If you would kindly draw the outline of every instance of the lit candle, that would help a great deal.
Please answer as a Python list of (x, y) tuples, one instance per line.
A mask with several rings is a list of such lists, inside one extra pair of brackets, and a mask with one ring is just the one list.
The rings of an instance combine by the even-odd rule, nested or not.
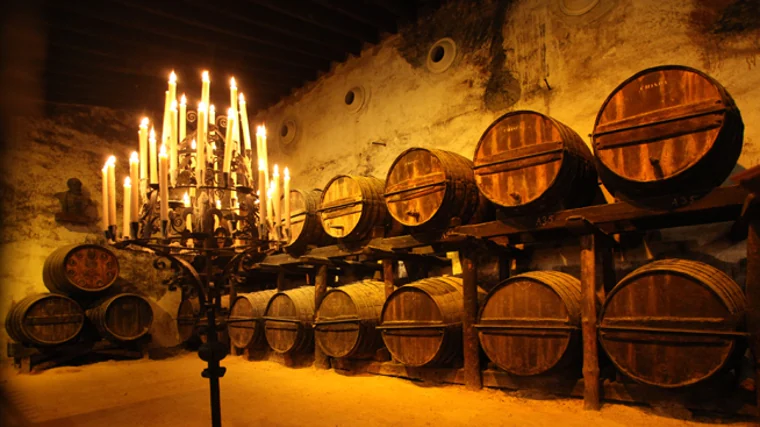
[(202, 90), (201, 101), (204, 105), (208, 106), (210, 102), (210, 79), (208, 71), (203, 71), (202, 76)]
[(208, 116), (208, 124), (214, 125), (216, 117), (215, 116), (215, 107), (212, 103), (209, 107)]
[(184, 141), (186, 134), (186, 118), (187, 112), (186, 105), (187, 101), (184, 93), (181, 97), (179, 108), (179, 116), (178, 143)]
[(171, 104), (170, 93), (167, 89), (165, 92), (165, 107), (163, 116), (162, 131), (160, 136), (161, 140), (161, 144), (168, 144), (168, 140), (170, 136), (170, 110)]
[[(132, 186), (131, 205), (130, 212), (131, 214), (130, 221), (134, 222), (138, 221), (139, 209), (139, 177), (138, 173), (139, 161), (137, 152), (132, 152), (130, 159), (130, 181), (135, 184)], [(129, 234), (129, 230), (125, 230), (125, 234)]]
[(108, 209), (109, 204), (108, 189), (108, 162), (106, 162), (102, 170), (102, 225), (104, 231), (108, 229), (109, 216)]
[(274, 227), (272, 222), (273, 216), (272, 200), (273, 192), (273, 187), (269, 186), (266, 193), (266, 208), (267, 216), (266, 214), (267, 223), (269, 224), (270, 228)]
[(230, 105), (233, 110), (237, 110), (238, 109), (237, 105), (238, 97), (238, 89), (236, 85), (236, 81), (234, 77), (231, 77), (230, 82)]
[[(236, 143), (240, 141), (240, 131), (239, 120), (237, 119), (238, 105), (237, 106), (238, 98), (238, 90), (234, 76), (230, 80), (230, 107), (234, 113), (235, 121), (227, 125), (232, 128), (232, 139), (230, 139)], [(240, 151), (238, 148), (234, 151)]]
[(170, 72), (169, 81), (168, 87), (170, 101), (176, 101), (177, 76), (176, 75), (174, 71)]
[(160, 148), (160, 152), (158, 156), (159, 160), (159, 186), (160, 208), (160, 217), (161, 221), (168, 221), (169, 217), (169, 207), (168, 203), (169, 199), (168, 176), (168, 168), (169, 166), (168, 155), (166, 151), (166, 146), (162, 144)]
[(169, 170), (172, 186), (176, 185), (176, 176), (178, 165), (178, 140), (177, 117), (177, 101), (173, 99), (170, 108), (170, 129), (169, 152)]
[(148, 180), (148, 174), (148, 129), (149, 119), (146, 117), (144, 117), (141, 122), (139, 129), (139, 141), (140, 163), (140, 179)]
[(274, 222), (276, 234), (279, 235), (279, 230), (281, 226), (281, 197), (280, 178), (278, 166), (279, 165), (275, 164), (273, 170), (272, 178), (273, 194)]
[(123, 214), (123, 224), (122, 235), (126, 236), (128, 237), (130, 232), (131, 210), (132, 205), (131, 201), (132, 191), (131, 180), (129, 176), (127, 176), (124, 181), (124, 191)]
[(116, 159), (114, 156), (110, 156), (108, 160), (108, 182), (109, 222), (109, 226), (116, 226), (116, 200), (115, 167)]
[(259, 158), (258, 161), (258, 169), (259, 173), (258, 177), (258, 183), (259, 191), (258, 189), (259, 201), (259, 223), (263, 226), (266, 222), (266, 201), (264, 198), (267, 194), (267, 188), (265, 182), (266, 181), (265, 176), (266, 173), (263, 162), (263, 159)]
[(198, 129), (197, 138), (196, 169), (196, 180), (199, 187), (203, 184), (203, 177), (202, 175), (205, 168), (205, 156), (204, 152), (206, 144), (206, 135), (204, 129), (206, 121), (206, 105), (202, 101), (198, 107)]
[(251, 137), (249, 124), (248, 120), (247, 109), (245, 98), (243, 93), (240, 93), (239, 98), (239, 104), (240, 118), (243, 134), (246, 153), (249, 153), (252, 149)]
[(156, 156), (157, 152), (155, 129), (151, 127), (149, 139), (149, 147), (150, 169), (150, 183), (154, 184), (158, 183), (158, 165)]
[[(186, 224), (186, 227), (189, 232), (193, 232), (192, 225), (192, 215), (193, 214), (189, 213), (186, 216), (185, 220)], [(183, 204), (185, 208), (190, 208), (191, 206), (191, 201), (188, 193), (186, 191), (183, 197)]]
[(226, 128), (225, 144), (223, 164), (222, 172), (230, 174), (232, 156), (233, 136), (233, 132), (235, 117), (235, 113), (233, 108), (229, 108), (228, 111), (227, 130)]
[(269, 187), (268, 160), (267, 150), (266, 135), (266, 129), (264, 125), (257, 127), (257, 142), (259, 150), (257, 154), (260, 159), (263, 159), (264, 170), (266, 171), (265, 178), (265, 183), (267, 188)]
[(283, 186), (284, 209), (285, 231), (285, 236), (287, 239), (290, 234), (291, 221), (290, 200), (290, 177), (289, 170), (286, 166), (284, 169)]

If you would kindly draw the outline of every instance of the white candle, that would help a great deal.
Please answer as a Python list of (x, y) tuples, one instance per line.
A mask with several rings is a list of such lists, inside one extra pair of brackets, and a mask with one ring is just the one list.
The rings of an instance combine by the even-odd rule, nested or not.
[(273, 193), (274, 222), (276, 232), (279, 236), (279, 230), (281, 226), (281, 208), (282, 206), (281, 197), (280, 178), (278, 166), (277, 164), (274, 164), (272, 179)]
[(230, 82), (230, 105), (232, 109), (237, 111), (238, 109), (237, 105), (238, 97), (238, 89), (236, 83), (235, 77), (231, 77)]
[(267, 213), (266, 218), (270, 228), (274, 228), (273, 221), (273, 212), (272, 203), (273, 189), (270, 185), (267, 190), (266, 195), (266, 211)]
[(265, 175), (266, 173), (263, 162), (263, 159), (259, 158), (258, 161), (259, 165), (258, 172), (259, 170), (258, 179), (259, 211), (259, 223), (263, 226), (266, 222), (266, 200), (267, 190), (265, 182), (266, 180)]
[(266, 137), (266, 129), (264, 125), (257, 127), (257, 141), (259, 145), (259, 150), (257, 154), (260, 159), (263, 159), (264, 170), (266, 171), (265, 178), (265, 183), (267, 188), (269, 188), (268, 159)]
[(185, 140), (186, 134), (186, 119), (187, 111), (186, 107), (187, 99), (184, 93), (181, 97), (179, 108), (179, 116), (178, 127), (179, 125), (178, 134), (178, 144)]
[(219, 213), (214, 215), (214, 231), (216, 231), (220, 226), (220, 219), (219, 215), (221, 215), (221, 208), (222, 210), (221, 200), (216, 200), (215, 206), (216, 205), (216, 210), (220, 211)]
[(215, 117), (216, 112), (215, 107), (212, 103), (209, 107), (208, 114), (208, 124), (215, 125), (216, 115)]
[(132, 205), (131, 201), (132, 191), (131, 180), (129, 176), (126, 176), (124, 183), (124, 191), (123, 214), (123, 224), (122, 235), (128, 237), (130, 232), (131, 210)]
[(177, 117), (177, 104), (176, 100), (173, 100), (170, 109), (170, 129), (169, 152), (169, 170), (172, 186), (176, 185), (176, 176), (178, 165), (178, 140)]
[(210, 103), (210, 79), (208, 71), (203, 71), (202, 76), (202, 90), (201, 101), (204, 105), (208, 106)]
[(247, 107), (244, 95), (243, 93), (240, 93), (239, 98), (239, 107), (240, 119), (244, 140), (246, 154), (252, 150), (251, 136), (247, 112)]
[(159, 170), (159, 186), (160, 208), (160, 219), (163, 221), (168, 221), (169, 217), (169, 209), (168, 204), (169, 198), (168, 175), (168, 170), (169, 164), (168, 159), (168, 155), (166, 151), (166, 146), (162, 144), (160, 150), (160, 152), (158, 156), (160, 165)]
[[(134, 183), (131, 188), (132, 192), (131, 196), (130, 221), (134, 222), (138, 221), (139, 209), (139, 180), (138, 170), (139, 166), (138, 152), (132, 152), (130, 159), (130, 179), (131, 183)], [(129, 230), (125, 230), (125, 234), (129, 234)]]
[(168, 144), (168, 140), (170, 136), (170, 108), (171, 104), (170, 93), (167, 89), (165, 92), (165, 105), (163, 117), (162, 130), (160, 137), (161, 144)]
[(290, 202), (290, 177), (289, 170), (286, 166), (284, 169), (283, 186), (284, 211), (285, 229), (285, 237), (287, 238), (290, 234), (291, 221)]
[(155, 129), (151, 127), (149, 139), (149, 147), (150, 169), (150, 183), (154, 184), (158, 183), (158, 165), (156, 156), (157, 152)]
[(176, 101), (177, 76), (176, 75), (174, 71), (172, 71), (169, 76), (168, 89), (170, 97), (170, 101)]
[(144, 117), (141, 122), (139, 129), (139, 141), (140, 163), (140, 179), (147, 180), (148, 178), (148, 169), (149, 165), (148, 160), (148, 129), (149, 119), (146, 117)]
[(225, 173), (230, 173), (232, 156), (233, 136), (233, 130), (235, 118), (235, 111), (231, 107), (228, 111), (228, 116), (226, 133), (225, 140), (225, 146), (223, 163), (223, 167), (222, 171)]
[(106, 162), (102, 170), (102, 214), (101, 212), (102, 220), (102, 225), (104, 231), (108, 229), (109, 216), (108, 209), (109, 204), (108, 189), (108, 162)]
[(116, 159), (114, 156), (110, 156), (108, 160), (108, 182), (109, 220), (109, 226), (116, 226), (116, 194), (115, 167)]
[[(193, 232), (192, 225), (192, 214), (188, 212), (185, 219), (186, 227), (189, 232)], [(186, 191), (183, 197), (183, 204), (185, 208), (190, 208), (191, 206), (191, 201), (188, 193)]]
[(204, 152), (206, 144), (206, 135), (204, 130), (204, 126), (206, 122), (206, 105), (202, 101), (198, 107), (198, 125), (196, 163), (196, 174), (197, 185), (200, 187), (203, 183), (203, 175), (205, 168), (205, 156)]

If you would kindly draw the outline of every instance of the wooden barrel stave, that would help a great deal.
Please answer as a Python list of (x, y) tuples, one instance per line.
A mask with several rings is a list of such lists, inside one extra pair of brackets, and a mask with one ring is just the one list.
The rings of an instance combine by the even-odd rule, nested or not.
[(153, 319), (153, 312), (150, 302), (143, 297), (136, 294), (122, 293), (102, 300), (86, 311), (87, 316), (102, 337), (112, 341), (121, 342), (134, 341), (144, 336), (149, 332)]
[(333, 238), (326, 233), (321, 222), (321, 216), (317, 213), (322, 195), (322, 190), (318, 189), (314, 189), (309, 191), (294, 189), (290, 191), (291, 217), (291, 239), (286, 248), (289, 252), (303, 252), (309, 245), (322, 246), (332, 244)]
[(329, 356), (340, 358), (360, 358), (374, 355), (377, 350), (382, 347), (382, 340), (379, 333), (375, 328), (379, 322), (381, 310), (385, 300), (384, 283), (379, 281), (365, 280), (336, 288), (332, 288), (327, 292), (316, 311), (315, 320), (315, 340), (320, 349)]
[(498, 206), (508, 216), (544, 213), (556, 210), (577, 207), (591, 203), (598, 190), (596, 173), (593, 164), (593, 158), (590, 151), (579, 135), (557, 120), (533, 111), (518, 111), (508, 113), (499, 118), (486, 130), (478, 143), (474, 157), (474, 171), (477, 185), (485, 197)]
[(270, 348), (279, 353), (291, 353), (306, 352), (313, 348), (314, 342), (314, 335), (312, 326), (315, 310), (315, 292), (314, 287), (307, 286), (276, 293), (268, 302), (265, 312), (265, 336)]
[(118, 258), (108, 249), (99, 245), (81, 244), (74, 244), (61, 247), (52, 252), (46, 259), (43, 268), (43, 282), (50, 291), (57, 293), (78, 295), (99, 293), (108, 289), (117, 280), (119, 273), (119, 265)]
[(263, 330), (263, 318), (268, 302), (277, 292), (276, 290), (266, 290), (256, 292), (239, 294), (231, 306), (228, 321), (228, 333), (231, 343), (238, 348), (260, 348), (265, 341)]
[(347, 241), (360, 240), (369, 236), (375, 227), (387, 228), (389, 224), (389, 218), (383, 197), (384, 181), (374, 177), (339, 175), (329, 181), (322, 195), (319, 211), (324, 230), (331, 237)]
[(452, 219), (457, 218), (457, 223), (463, 224), (481, 221), (489, 203), (480, 193), (476, 185), (471, 161), (456, 153), (435, 149), (411, 148), (399, 155), (390, 168), (386, 180), (384, 196), (389, 212), (394, 219), (400, 223), (418, 230), (439, 230), (447, 228), (451, 223)]
[(580, 281), (565, 273), (550, 271), (538, 271), (517, 275), (502, 282), (489, 293), (478, 315), (478, 333), (483, 350), (495, 364), (509, 373), (523, 376), (544, 374), (580, 359)]
[(12, 306), (7, 315), (5, 324), (7, 333), (11, 339), (26, 345), (43, 347), (64, 344), (72, 341), (77, 338), (84, 325), (84, 312), (77, 302), (63, 295), (55, 294), (30, 295)]
[(741, 341), (733, 334), (743, 323), (745, 301), (742, 291), (734, 281), (715, 267), (695, 261), (667, 259), (650, 263), (634, 271), (621, 280), (610, 293), (600, 313), (600, 342), (615, 366), (626, 375), (642, 383), (668, 388), (687, 386), (704, 380), (728, 366), (730, 361), (741, 347)]
[(616, 197), (635, 203), (653, 204), (657, 207), (679, 207), (682, 203), (675, 200), (693, 199), (707, 193), (726, 179), (736, 164), (742, 148), (744, 126), (739, 111), (730, 95), (717, 81), (695, 69), (679, 66), (663, 66), (644, 70), (627, 79), (611, 93), (600, 110), (594, 126), (593, 141), (597, 167), (603, 183)]

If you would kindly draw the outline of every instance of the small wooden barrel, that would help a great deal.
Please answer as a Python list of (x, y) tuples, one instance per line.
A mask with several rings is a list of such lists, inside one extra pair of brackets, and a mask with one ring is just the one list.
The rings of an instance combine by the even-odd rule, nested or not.
[(308, 286), (276, 293), (269, 301), (265, 313), (265, 335), (270, 347), (278, 353), (285, 353), (306, 352), (313, 348), (314, 336), (312, 326), (315, 310), (315, 292), (314, 287)]
[(63, 344), (72, 341), (78, 336), (84, 325), (84, 312), (77, 302), (65, 296), (57, 294), (41, 294), (27, 297), (11, 307), (6, 317), (5, 326), (9, 337), (15, 341), (31, 346), (51, 346)]
[(597, 166), (601, 179), (610, 192), (622, 199), (634, 201), (644, 198), (665, 197), (672, 207), (680, 207), (683, 194), (704, 194), (722, 183), (730, 174), (738, 159), (742, 149), (744, 127), (739, 111), (730, 95), (717, 81), (697, 70), (680, 66), (662, 66), (641, 71), (628, 79), (615, 89), (604, 103), (596, 119), (593, 136), (593, 143)]
[(421, 230), (439, 230), (447, 228), (453, 219), (457, 217), (459, 225), (479, 221), (478, 215), (483, 213), (487, 201), (479, 194), (472, 169), (472, 162), (459, 154), (436, 149), (412, 148), (405, 151), (394, 161), (387, 175), (384, 197), (389, 213), (401, 224)]
[(76, 295), (100, 293), (109, 288), (116, 280), (119, 274), (119, 263), (117, 257), (109, 250), (102, 246), (87, 244), (76, 244), (58, 248), (47, 257), (43, 267), (43, 281), (45, 285), (51, 292)]
[(325, 231), (322, 225), (320, 216), (317, 212), (322, 195), (322, 190), (316, 189), (308, 191), (293, 189), (290, 193), (291, 223), (291, 239), (286, 248), (290, 251), (300, 252), (306, 249), (310, 245), (320, 246), (329, 245), (333, 240)]
[(453, 277), (438, 277), (424, 279), (397, 288), (387, 299), (382, 309), (380, 330), (385, 344), (394, 359), (405, 365), (413, 367), (432, 366), (440, 366), (461, 360), (462, 348), (462, 334), (461, 330), (463, 302), (462, 278)]
[(745, 303), (742, 291), (734, 281), (718, 269), (703, 263), (687, 260), (666, 259), (650, 263), (634, 271), (621, 280), (609, 294), (600, 314), (600, 342), (610, 359), (621, 372), (642, 383), (670, 388), (694, 384), (709, 377), (723, 368), (737, 349), (742, 338), (736, 332), (743, 322)]
[(372, 280), (365, 280), (359, 282), (331, 289), (327, 292), (317, 309), (314, 323), (315, 335), (315, 340), (320, 349), (328, 356), (339, 358), (355, 358), (371, 356), (382, 346), (382, 340), (380, 334), (376, 329), (385, 299), (384, 283)]
[(386, 205), (383, 199), (384, 181), (374, 177), (340, 175), (333, 178), (327, 185), (322, 195), (319, 211), (325, 233), (332, 237), (345, 240), (360, 240), (370, 235), (374, 227), (386, 227), (388, 217)]
[(278, 292), (275, 290), (266, 290), (256, 292), (239, 294), (230, 308), (230, 313), (228, 319), (228, 333), (231, 343), (238, 348), (259, 348), (265, 343), (263, 318), (268, 302)]
[(502, 282), (490, 292), (481, 308), (477, 327), (482, 347), (486, 354), (497, 366), (511, 374), (524, 376), (543, 374), (554, 368), (558, 368), (573, 360), (580, 360), (581, 289), (579, 280), (567, 274), (553, 271), (538, 271), (517, 275)]
[(596, 173), (593, 164), (593, 157), (589, 149), (578, 134), (568, 127), (555, 119), (533, 111), (517, 111), (505, 114), (498, 119), (485, 131), (476, 148), (474, 158), (474, 172), (477, 185), (485, 197), (502, 208), (503, 212), (508, 215), (536, 214), (586, 205), (592, 201), (598, 189)]
[(131, 341), (139, 339), (148, 333), (153, 321), (153, 312), (149, 301), (143, 297), (135, 294), (124, 293), (110, 297), (100, 302), (86, 312), (87, 316), (103, 338), (114, 341)]

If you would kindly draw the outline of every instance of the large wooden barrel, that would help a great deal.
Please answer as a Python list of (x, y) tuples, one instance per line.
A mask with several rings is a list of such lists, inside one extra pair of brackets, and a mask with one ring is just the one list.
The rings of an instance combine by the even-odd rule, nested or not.
[(490, 292), (480, 310), (477, 327), (482, 348), (491, 361), (509, 373), (522, 376), (543, 374), (553, 369), (565, 366), (573, 360), (580, 360), (581, 290), (579, 280), (565, 273), (550, 271), (537, 271), (517, 275), (502, 282)]
[[(405, 365), (413, 367), (432, 366), (441, 366), (461, 360), (462, 348), (462, 334), (461, 330), (463, 310), (463, 298), (462, 279), (454, 277), (436, 277), (423, 279), (397, 288), (387, 299), (382, 309), (380, 330), (385, 344), (394, 359)], [(481, 298), (485, 294), (479, 291)]]
[(518, 111), (505, 114), (495, 121), (483, 134), (475, 150), (474, 161), (475, 178), (479, 189), (489, 200), (501, 207), (503, 212), (508, 215), (536, 214), (585, 205), (592, 201), (598, 189), (597, 177), (593, 164), (593, 157), (588, 147), (577, 133), (557, 120), (533, 111)]
[(119, 263), (117, 257), (109, 250), (102, 246), (87, 244), (76, 244), (58, 248), (47, 257), (43, 267), (43, 281), (45, 285), (51, 292), (76, 295), (93, 294), (106, 290), (115, 282), (119, 274)]
[(55, 294), (40, 294), (27, 297), (11, 307), (6, 317), (5, 326), (9, 337), (15, 341), (32, 346), (51, 346), (63, 344), (74, 340), (79, 334), (84, 324), (84, 312), (77, 302), (63, 295)]
[(697, 195), (706, 193), (726, 179), (736, 164), (742, 149), (744, 127), (739, 111), (730, 95), (717, 81), (697, 70), (680, 66), (662, 66), (641, 71), (625, 81), (613, 91), (604, 103), (596, 119), (593, 136), (593, 143), (597, 166), (602, 181), (609, 191), (621, 199), (635, 201), (645, 198), (666, 198), (658, 203), (677, 207), (692, 198), (677, 197), (686, 194)]
[[(194, 337), (199, 339), (205, 343), (207, 339), (207, 335), (200, 329), (207, 327), (207, 316), (205, 312), (201, 307), (199, 299), (195, 297), (183, 299), (178, 308), (176, 320), (178, 332), (181, 342), (185, 342)], [(224, 323), (230, 307), (229, 300), (229, 295), (223, 295), (220, 300), (221, 310), (217, 315), (215, 323), (220, 326)], [(227, 334), (223, 327), (217, 333), (220, 342), (226, 341)]]
[(104, 299), (85, 312), (102, 337), (112, 341), (123, 342), (136, 340), (147, 334), (152, 324), (153, 318), (153, 312), (149, 301), (143, 297), (135, 294), (123, 293)]
[(736, 332), (743, 322), (745, 303), (742, 291), (734, 281), (718, 269), (697, 261), (668, 259), (650, 263), (634, 271), (621, 280), (609, 294), (600, 314), (600, 343), (614, 364), (621, 372), (642, 383), (671, 388), (694, 384), (709, 377), (723, 368), (740, 346), (738, 341), (742, 339)]
[(256, 292), (239, 294), (231, 306), (228, 321), (228, 333), (231, 343), (238, 348), (257, 348), (265, 344), (264, 331), (264, 323), (263, 318), (268, 302), (277, 292), (276, 290), (265, 290)]
[(322, 195), (319, 211), (324, 230), (329, 236), (344, 240), (360, 240), (369, 236), (375, 227), (386, 227), (389, 217), (383, 197), (384, 181), (374, 177), (339, 175), (328, 182)]
[(362, 281), (331, 289), (326, 294), (317, 309), (314, 324), (316, 345), (328, 356), (339, 358), (354, 358), (372, 356), (382, 345), (382, 340), (379, 332), (375, 329), (380, 320), (380, 316), (385, 299), (384, 282), (369, 280)]
[(286, 248), (289, 251), (302, 252), (310, 245), (319, 246), (329, 245), (333, 240), (325, 231), (322, 225), (320, 216), (317, 211), (319, 206), (322, 194), (322, 190), (318, 189), (307, 191), (303, 190), (293, 189), (290, 193), (291, 225), (291, 239)]
[(270, 348), (279, 353), (287, 353), (306, 352), (313, 348), (314, 336), (312, 325), (315, 311), (315, 291), (313, 286), (307, 286), (276, 293), (270, 300), (265, 311), (265, 336)]
[(420, 230), (439, 230), (447, 228), (456, 217), (458, 224), (480, 221), (487, 202), (481, 195), (476, 184), (470, 160), (456, 153), (435, 149), (411, 148), (399, 155), (392, 165), (387, 175), (384, 197), (389, 213), (401, 224)]

